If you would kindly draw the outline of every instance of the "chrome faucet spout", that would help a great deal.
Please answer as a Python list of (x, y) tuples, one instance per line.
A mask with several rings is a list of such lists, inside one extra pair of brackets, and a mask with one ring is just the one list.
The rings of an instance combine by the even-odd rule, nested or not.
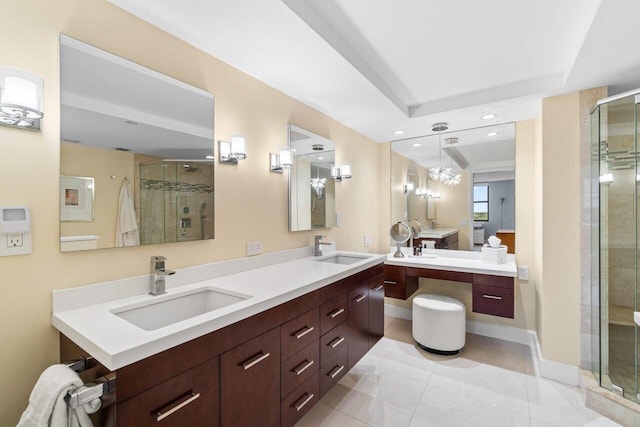
[(323, 255), (322, 246), (325, 245), (332, 245), (332, 243), (328, 242), (323, 242), (322, 239), (327, 236), (316, 235), (315, 237), (314, 235), (314, 256), (321, 256)]
[(162, 256), (152, 256), (150, 262), (150, 289), (149, 294), (154, 295), (160, 295), (166, 293), (166, 288), (165, 277), (171, 275), (175, 274), (175, 271), (165, 269), (165, 264), (166, 258)]

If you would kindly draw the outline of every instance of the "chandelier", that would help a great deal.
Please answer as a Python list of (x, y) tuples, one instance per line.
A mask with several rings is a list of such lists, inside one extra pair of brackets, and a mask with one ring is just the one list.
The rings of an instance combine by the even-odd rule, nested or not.
[(315, 191), (318, 198), (321, 199), (323, 195), (323, 191), (325, 186), (326, 180), (326, 178), (320, 178), (319, 172), (321, 167), (317, 166), (317, 177), (315, 177), (311, 178), (311, 186), (314, 191)]
[[(449, 156), (451, 160), (451, 164), (448, 168), (443, 166), (441, 156), (442, 152), (441, 143), (441, 132), (448, 129), (448, 123), (435, 123), (432, 128), (433, 132), (438, 132), (439, 151), (439, 162), (437, 167), (433, 167), (429, 169), (429, 174), (431, 179), (437, 182), (440, 182), (450, 186), (457, 185), (461, 182), (461, 175), (453, 172), (451, 153), (452, 154), (453, 147), (450, 147), (449, 152)], [(458, 142), (458, 138), (447, 138), (446, 141), (450, 146)]]

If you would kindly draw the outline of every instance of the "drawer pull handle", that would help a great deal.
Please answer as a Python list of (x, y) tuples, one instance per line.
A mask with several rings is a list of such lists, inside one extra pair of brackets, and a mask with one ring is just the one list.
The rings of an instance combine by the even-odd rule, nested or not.
[(247, 370), (266, 359), (270, 357), (270, 353), (265, 353), (261, 351), (255, 355), (243, 362), (241, 364), (244, 370)]
[(345, 312), (345, 309), (343, 308), (339, 308), (327, 314), (332, 318), (334, 318)]
[(298, 401), (294, 403), (294, 406), (297, 412), (301, 410), (306, 404), (314, 398), (314, 394), (311, 394), (305, 393)]
[[(189, 392), (180, 398), (181, 402), (172, 407), (165, 412), (161, 409), (156, 411), (156, 421), (158, 422), (162, 420), (188, 405), (196, 400), (200, 397), (200, 393)], [(181, 400), (186, 396), (187, 400)]]
[(484, 294), (481, 296), (484, 298), (497, 300), (501, 300), (504, 299), (500, 296), (497, 296)]
[(335, 348), (343, 342), (344, 342), (345, 338), (346, 337), (336, 337), (336, 338), (327, 344), (327, 346), (330, 346), (331, 348)]
[(303, 337), (314, 330), (314, 327), (312, 327), (306, 326), (301, 329), (297, 331), (292, 334), (297, 339), (299, 339)]
[(342, 365), (336, 365), (328, 374), (331, 378), (335, 378), (344, 368), (346, 366)]
[(364, 300), (367, 296), (365, 295), (359, 295), (353, 300), (357, 303), (358, 303)]
[(308, 361), (310, 360), (304, 359), (306, 360), (292, 370), (295, 372), (297, 376), (304, 372), (305, 370), (314, 364), (314, 360)]
[(374, 288), (372, 289), (375, 291), (381, 291), (384, 287), (383, 285), (379, 285)]
[(389, 285), (397, 285), (397, 282), (396, 281), (384, 280), (384, 282), (382, 283)]

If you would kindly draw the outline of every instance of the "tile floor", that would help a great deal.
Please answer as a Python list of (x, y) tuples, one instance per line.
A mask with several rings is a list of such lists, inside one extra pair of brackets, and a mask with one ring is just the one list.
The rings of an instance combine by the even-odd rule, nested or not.
[(385, 317), (385, 337), (333, 388), (321, 400), (296, 426), (302, 427), (311, 426), (472, 426), (476, 427), (495, 426), (533, 426), (538, 427), (561, 426), (589, 426), (593, 427), (614, 426), (618, 424), (585, 407), (579, 389), (537, 377), (534, 360), (529, 346), (467, 333), (467, 344), (458, 356), (437, 356), (420, 350), (414, 343), (411, 334), (411, 322), (403, 319)]

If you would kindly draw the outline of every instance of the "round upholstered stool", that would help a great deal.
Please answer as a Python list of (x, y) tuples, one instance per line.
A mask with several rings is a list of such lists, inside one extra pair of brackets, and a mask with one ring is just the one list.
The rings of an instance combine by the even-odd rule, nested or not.
[(465, 306), (458, 300), (447, 296), (431, 294), (420, 294), (413, 299), (412, 324), (412, 333), (420, 348), (436, 354), (452, 355), (457, 353), (465, 346), (466, 320)]

